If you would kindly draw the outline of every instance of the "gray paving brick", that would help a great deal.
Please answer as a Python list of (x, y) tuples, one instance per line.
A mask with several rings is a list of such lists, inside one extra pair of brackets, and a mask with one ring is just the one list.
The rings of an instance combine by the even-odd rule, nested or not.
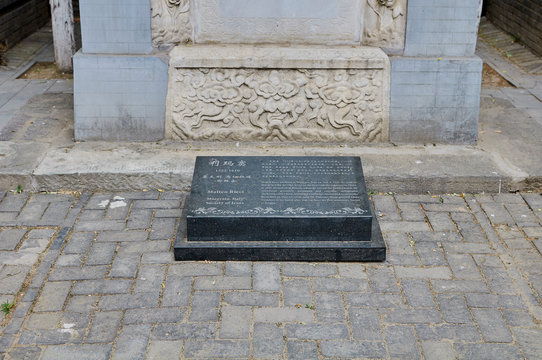
[(419, 232), (426, 231), (430, 230), (430, 229), (427, 223), (423, 221), (384, 221), (380, 222), (382, 232), (390, 232), (395, 231), (412, 233), (413, 232)]
[(441, 318), (439, 312), (435, 309), (393, 309), (389, 312), (385, 311), (381, 311), (382, 315), (382, 320), (387, 323), (407, 324), (428, 323), (441, 323)]
[(261, 291), (276, 291), (280, 290), (281, 285), (280, 280), (280, 271), (279, 264), (261, 263), (254, 263), (253, 267), (254, 271), (253, 282), (253, 286), (254, 290)]
[(349, 338), (347, 326), (343, 324), (304, 324), (306, 325), (299, 324), (288, 324), (286, 327), (286, 332), (288, 339), (322, 340), (345, 339)]
[(86, 343), (100, 343), (113, 342), (117, 335), (118, 330), (120, 326), (121, 319), (123, 314), (119, 311), (107, 311), (105, 312), (97, 312), (94, 316), (90, 330), (88, 335), (85, 340)]
[(376, 214), (378, 214), (379, 218), (388, 221), (397, 221), (401, 220), (399, 212), (393, 197), (385, 196), (373, 196), (372, 198), (375, 206)]
[(381, 268), (371, 268), (367, 269), (367, 270), (373, 291), (379, 293), (399, 293), (399, 287), (396, 279), (393, 273), (393, 270), (389, 267), (383, 267)]
[(423, 341), (427, 340), (432, 341), (449, 340), (463, 342), (480, 342), (481, 340), (480, 333), (475, 325), (451, 324), (437, 325), (415, 324), (415, 329), (419, 339)]
[(113, 243), (95, 243), (92, 247), (85, 262), (86, 265), (105, 265), (110, 264), (114, 254), (116, 250), (117, 245)]
[(156, 209), (155, 214), (155, 218), (180, 218), (182, 215), (182, 211), (179, 207), (179, 209)]
[(74, 232), (68, 240), (66, 245), (63, 250), (63, 254), (86, 254), (91, 245), (94, 238), (94, 232)]
[(185, 308), (173, 307), (161, 307), (163, 308), (140, 309), (130, 309), (126, 310), (123, 320), (123, 324), (141, 324), (164, 323), (172, 323), (181, 322), (185, 317), (187, 312)]
[(111, 268), (109, 272), (109, 277), (114, 278), (135, 278), (139, 264), (140, 256), (139, 254), (132, 254), (118, 253), (114, 259)]
[(42, 216), (49, 204), (47, 203), (35, 202), (31, 199), (24, 207), (18, 215), (17, 220), (22, 221), (35, 221), (41, 219)]
[(327, 357), (348, 358), (386, 358), (386, 349), (383, 343), (379, 342), (344, 341), (322, 341), (321, 346), (322, 354)]
[(0, 250), (4, 250), (13, 251), (21, 241), (26, 232), (26, 229), (5, 229), (0, 232)]
[(222, 263), (211, 263), (189, 262), (186, 263), (178, 263), (170, 265), (168, 271), (168, 275), (181, 276), (195, 276), (218, 275), (222, 275)]
[(112, 220), (126, 220), (130, 209), (130, 200), (118, 198), (113, 200), (109, 206), (105, 215), (105, 219)]
[(52, 223), (56, 223), (60, 224), (66, 217), (73, 203), (72, 201), (64, 201), (62, 202), (56, 202), (50, 203), (43, 215), (41, 219), (42, 220), (50, 221)]
[(504, 309), (506, 310), (502, 310), (503, 317), (504, 317), (508, 325), (514, 327), (536, 327), (532, 315), (526, 311), (518, 310), (508, 310)]
[(313, 290), (323, 292), (330, 291), (357, 292), (365, 292), (369, 290), (369, 287), (367, 281), (363, 279), (353, 279), (345, 278), (347, 279), (329, 278), (315, 278), (312, 280)]
[(104, 311), (117, 310), (121, 310), (139, 308), (153, 308), (158, 306), (158, 301), (159, 293), (136, 293), (134, 294), (130, 294), (110, 295), (102, 296), (99, 302), (99, 308)]
[(1, 338), (0, 336), (0, 353), (3, 353), (7, 351), (12, 345), (15, 339), (15, 336), (9, 335), (4, 334)]
[(287, 341), (286, 348), (287, 346), (287, 358), (291, 360), (297, 360), (314, 359), (318, 358), (318, 350), (316, 342), (296, 341)]
[(452, 231), (456, 230), (455, 225), (448, 214), (443, 212), (426, 212), (426, 216), (427, 216), (432, 227), (434, 231), (440, 232), (441, 231)]
[(218, 321), (218, 309), (220, 301), (220, 292), (204, 291), (194, 291), (192, 298), (192, 306), (189, 319), (191, 321)]
[(162, 288), (162, 284), (164, 280), (165, 276), (166, 268), (164, 265), (159, 266), (153, 265), (146, 265), (140, 267), (133, 292), (135, 293), (140, 292), (161, 292)]
[(316, 317), (318, 322), (323, 323), (342, 323), (346, 322), (346, 314), (344, 309), (334, 308), (330, 309), (326, 308), (322, 308), (316, 307)]
[(62, 345), (54, 346), (49, 346), (45, 349), (41, 358), (43, 360), (55, 360), (74, 359), (97, 360), (107, 359), (110, 357), (112, 345), (108, 344), (103, 345), (93, 344), (85, 344), (83, 345), (66, 346)]
[(194, 289), (199, 290), (246, 290), (251, 289), (252, 286), (250, 277), (209, 276), (207, 277), (199, 277), (195, 279), (194, 285)]
[(148, 253), (143, 253), (142, 256), (141, 260), (142, 264), (172, 264), (175, 262), (173, 254), (173, 252), (146, 252)]
[(86, 209), (81, 212), (81, 213), (79, 217), (79, 221), (91, 221), (100, 220), (104, 218), (105, 214), (105, 210), (96, 210)]
[(464, 293), (468, 292), (477, 293), (489, 293), (489, 290), (486, 285), (483, 281), (473, 280), (431, 280), (431, 284), (434, 291), (438, 293), (453, 292), (460, 292)]
[(439, 245), (435, 243), (427, 242), (420, 242), (415, 244), (416, 251), (421, 261), (421, 264), (425, 266), (439, 266), (448, 265), (444, 257), (443, 252)]
[(192, 278), (186, 277), (168, 276), (165, 284), (165, 288), (162, 297), (162, 306), (189, 306), (192, 282)]
[(398, 277), (402, 279), (440, 279), (452, 279), (452, 274), (448, 267), (441, 266), (421, 267), (410, 267), (396, 266), (395, 271)]
[(66, 311), (74, 312), (79, 313), (86, 313), (90, 314), (93, 310), (98, 301), (98, 296), (79, 295), (81, 296), (73, 296), (69, 297), (66, 307)]
[(254, 324), (253, 345), (253, 356), (256, 358), (280, 358), (283, 353), (283, 330), (275, 324), (265, 324), (257, 323)]
[(491, 291), (498, 294), (516, 294), (517, 291), (512, 280), (507, 275), (504, 271), (498, 268), (490, 267), (482, 267), (482, 273), (483, 273)]
[(153, 331), (153, 340), (168, 340), (191, 339), (215, 339), (217, 330), (215, 324), (206, 323), (198, 324), (166, 324), (162, 323), (156, 325)]
[(104, 278), (106, 273), (108, 269), (107, 266), (85, 266), (81, 267), (77, 266), (63, 266), (61, 267), (56, 267), (51, 273), (49, 277), (50, 281), (80, 280), (87, 280), (100, 279)]
[(305, 279), (296, 279), (292, 280), (283, 280), (283, 301), (286, 306), (293, 306), (297, 304), (304, 304), (312, 302), (312, 294), (310, 286), (310, 281)]
[(87, 209), (104, 209), (109, 203), (109, 202), (112, 198), (112, 194), (108, 194), (110, 193), (105, 194), (95, 193), (90, 198), (88, 202), (85, 207)]
[(313, 311), (310, 309), (302, 307), (301, 308), (295, 307), (281, 307), (277, 308), (254, 308), (254, 322), (268, 322), (272, 323), (283, 322), (303, 322), (307, 323), (314, 322), (314, 318)]
[[(224, 295), (224, 303), (226, 304), (238, 306), (264, 306), (277, 307), (279, 304), (279, 294), (274, 292), (271, 293), (267, 292), (241, 292), (234, 291), (228, 292)], [(296, 305), (294, 304), (285, 304), (288, 305)]]
[(225, 275), (230, 276), (251, 276), (252, 274), (252, 264), (253, 263), (249, 262), (226, 261), (225, 264)]
[(488, 360), (519, 360), (524, 358), (519, 350), (516, 346), (505, 344), (492, 344), (488, 343), (478, 344), (456, 343), (454, 345), (459, 360), (467, 359)]
[(345, 278), (366, 279), (368, 277), (365, 271), (365, 269), (363, 265), (355, 263), (338, 263), (337, 265), (339, 272), (340, 278)]
[(437, 298), (444, 321), (451, 323), (463, 323), (467, 324), (472, 323), (472, 319), (470, 314), (464, 297), (460, 294), (438, 294)]
[(315, 305), (320, 309), (334, 309), (343, 308), (342, 297), (340, 293), (336, 292), (316, 292), (314, 296)]
[(307, 263), (288, 263), (282, 263), (282, 272), (283, 276), (290, 277), (323, 277), (332, 276), (337, 274), (337, 270), (336, 266), (329, 264)]
[(66, 266), (77, 267), (82, 265), (82, 256), (78, 254), (66, 254), (64, 255), (59, 255), (55, 264), (58, 267)]
[(450, 343), (434, 341), (424, 341), (421, 343), (425, 360), (455, 360), (456, 356), (452, 347)]
[(79, 221), (75, 227), (75, 231), (87, 232), (90, 231), (119, 231), (124, 229), (125, 225), (125, 221), (117, 220), (87, 220), (85, 221)]
[(149, 345), (147, 356), (148, 360), (178, 360), (180, 357), (183, 344), (183, 341), (176, 340), (178, 341), (152, 341)]
[(64, 303), (69, 292), (72, 284), (68, 281), (63, 281), (61, 282), (47, 282), (42, 289), (41, 294), (35, 306), (34, 307), (34, 311), (38, 312), (43, 311), (58, 311), (62, 310)]
[(18, 334), (22, 326), (25, 319), (26, 318), (14, 318), (5, 326), (3, 334), (6, 335), (14, 335)]
[(385, 334), (389, 351), (389, 355), (391, 359), (421, 359), (421, 355), (418, 348), (414, 331), (411, 327), (403, 326), (390, 326), (385, 329)]
[(449, 264), (455, 278), (460, 279), (468, 279), (481, 280), (481, 275), (478, 268), (470, 255), (462, 254), (447, 254), (446, 258)]
[(251, 307), (229, 306), (223, 306), (221, 310), (220, 333), (219, 337), (222, 339), (248, 339), (250, 333), (251, 319)]
[(114, 294), (129, 293), (132, 281), (128, 280), (117, 279), (113, 280), (103, 279), (99, 279), (97, 280), (91, 280), (77, 281), (74, 286), (71, 293), (74, 295), (109, 294)]
[(80, 343), (82, 339), (83, 334), (77, 331), (66, 332), (62, 332), (57, 329), (45, 329), (41, 330), (23, 330), (18, 341), (19, 344), (24, 345), (50, 345), (69, 344)]
[(185, 342), (184, 353), (184, 357), (189, 358), (244, 358), (248, 357), (250, 352), (250, 343), (245, 340), (208, 340), (204, 341), (196, 340), (188, 340)]
[[(404, 255), (415, 255), (414, 249), (407, 234), (403, 233), (388, 233), (385, 237), (386, 243), (388, 247), (389, 252), (392, 253)], [(415, 262), (418, 264), (418, 261)]]
[(402, 280), (401, 284), (407, 300), (408, 304), (413, 307), (433, 307), (436, 305), (433, 298), (428, 282), (420, 279), (421, 280)]
[(521, 349), (525, 355), (527, 359), (539, 359), (542, 353), (542, 332), (539, 328), (529, 329), (519, 328), (515, 328), (511, 331), (513, 331), (515, 337)]
[(395, 294), (375, 294), (371, 293), (367, 294), (361, 293), (345, 293), (344, 296), (346, 305), (358, 307), (386, 308), (404, 307), (403, 300), (399, 293)]
[(143, 230), (126, 230), (124, 231), (106, 231), (98, 233), (97, 241), (99, 242), (103, 241), (108, 242), (130, 242), (134, 241), (138, 242), (147, 240), (148, 232)]
[(27, 347), (18, 347), (14, 348), (9, 352), (9, 356), (13, 359), (36, 360), (40, 359), (42, 349), (39, 347), (33, 346), (29, 346)]
[(172, 200), (135, 200), (133, 206), (136, 209), (140, 208), (149, 209), (175, 209), (180, 207), (180, 199), (174, 199)]
[(474, 308), (471, 311), (486, 342), (512, 342), (513, 340), (512, 336), (499, 310)]
[(18, 293), (27, 275), (30, 270), (30, 266), (12, 265), (7, 265), (1, 266), (0, 264), (0, 294), (10, 294), (14, 295)]
[(456, 223), (463, 239), (467, 242), (472, 243), (487, 243), (487, 238), (478, 224), (473, 221), (461, 221), (457, 220)]
[(129, 229), (140, 229), (142, 230), (150, 228), (153, 213), (153, 209), (133, 209), (130, 214), (128, 218), (127, 226), (125, 226)]
[(152, 240), (169, 239), (173, 238), (176, 234), (175, 235), (175, 230), (176, 218), (155, 218), (153, 222), (150, 234), (150, 239)]
[(171, 246), (171, 242), (168, 240), (156, 240), (152, 241), (132, 242), (122, 242), (118, 253), (123, 255), (130, 254), (138, 254), (140, 255), (147, 252), (157, 252), (155, 251), (165, 252), (170, 251)]
[(470, 254), (492, 254), (493, 251), (488, 244), (476, 243), (444, 243), (443, 246), (446, 253)]
[(503, 205), (492, 201), (479, 201), (480, 204), (487, 216), (491, 223), (495, 225), (503, 224), (510, 225), (514, 225), (515, 222)]
[(397, 205), (399, 207), (401, 215), (403, 220), (409, 222), (424, 222), (425, 220), (424, 215), (421, 208), (419, 204), (415, 203), (405, 203), (398, 200)]
[(29, 195), (28, 193), (23, 193), (21, 194), (7, 194), (4, 198), (0, 204), (0, 212), (13, 212), (18, 213), (22, 208), (28, 199)]
[(353, 339), (369, 341), (382, 341), (382, 335), (379, 316), (378, 312), (374, 309), (354, 308), (349, 308), (349, 317), (352, 328)]
[(122, 359), (131, 360), (142, 359), (145, 357), (147, 345), (149, 341), (150, 334), (152, 325), (124, 325), (118, 338), (111, 358), (120, 360)]
[(456, 231), (448, 231), (432, 232), (427, 230), (425, 231), (410, 232), (410, 234), (416, 243), (421, 242), (440, 242), (444, 243), (453, 242), (460, 242), (461, 238)]

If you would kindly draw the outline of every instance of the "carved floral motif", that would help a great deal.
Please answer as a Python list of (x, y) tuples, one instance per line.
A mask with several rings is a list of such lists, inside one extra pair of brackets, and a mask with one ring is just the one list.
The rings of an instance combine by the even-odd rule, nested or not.
[(349, 141), (368, 142), (385, 141), (385, 112), (383, 108), (383, 72), (379, 70), (310, 70), (214, 69), (182, 69), (174, 69), (168, 101), (167, 137), (188, 140), (272, 140), (295, 141)]
[(173, 45), (190, 41), (192, 34), (192, 26), (190, 20), (190, 0), (151, 0), (151, 5), (152, 9), (151, 14), (152, 41), (154, 46), (158, 47), (164, 45)]

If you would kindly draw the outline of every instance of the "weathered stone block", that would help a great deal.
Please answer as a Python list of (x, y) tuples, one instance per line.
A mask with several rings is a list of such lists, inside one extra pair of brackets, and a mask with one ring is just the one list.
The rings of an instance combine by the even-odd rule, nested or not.
[(171, 52), (170, 75), (166, 115), (166, 137), (171, 139), (194, 140), (253, 140), (382, 142), (388, 140), (388, 114), (389, 64), (387, 56), (378, 48), (270, 47), (225, 46), (207, 46), (177, 47)]

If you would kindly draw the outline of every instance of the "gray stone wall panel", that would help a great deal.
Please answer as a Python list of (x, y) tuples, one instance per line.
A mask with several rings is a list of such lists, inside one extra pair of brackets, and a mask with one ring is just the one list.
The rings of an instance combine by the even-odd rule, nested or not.
[(160, 58), (152, 56), (92, 55), (79, 53), (74, 56), (74, 105), (75, 119), (74, 128), (76, 140), (115, 140), (148, 141), (163, 139), (165, 119), (164, 115), (167, 87), (168, 67)]
[(482, 60), (476, 57), (437, 60), (433, 58), (410, 58), (394, 57), (392, 62), (390, 121), (390, 141), (398, 143), (438, 143), (461, 144), (475, 143), (477, 139)]

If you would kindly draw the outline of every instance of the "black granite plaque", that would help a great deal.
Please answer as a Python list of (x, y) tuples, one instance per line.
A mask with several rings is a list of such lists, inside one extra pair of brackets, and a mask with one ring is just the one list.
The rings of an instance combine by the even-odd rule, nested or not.
[(354, 157), (229, 157), (197, 157), (191, 193), (188, 199), (175, 246), (175, 259), (244, 260), (310, 260), (314, 261), (335, 260), (339, 261), (384, 260), (385, 248), (367, 197), (360, 158)]

